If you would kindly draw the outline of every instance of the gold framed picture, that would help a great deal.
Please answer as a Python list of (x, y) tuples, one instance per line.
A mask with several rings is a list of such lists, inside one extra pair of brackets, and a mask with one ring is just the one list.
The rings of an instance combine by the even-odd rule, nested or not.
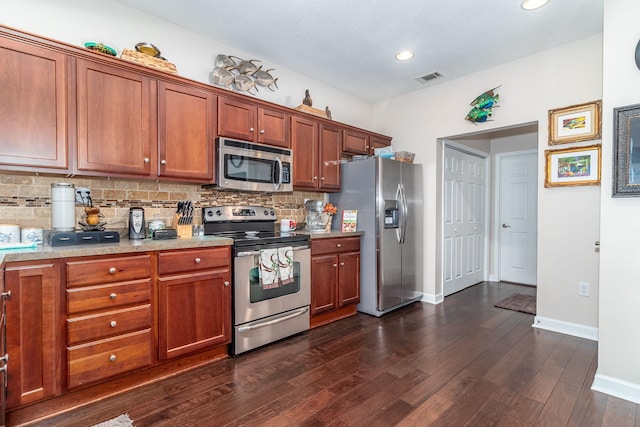
[(574, 186), (600, 185), (601, 177), (601, 145), (597, 144), (595, 145), (554, 150), (545, 150), (546, 166), (545, 183), (545, 187)]
[(599, 139), (601, 138), (601, 100), (591, 102), (563, 108), (549, 110), (549, 145), (553, 145)]

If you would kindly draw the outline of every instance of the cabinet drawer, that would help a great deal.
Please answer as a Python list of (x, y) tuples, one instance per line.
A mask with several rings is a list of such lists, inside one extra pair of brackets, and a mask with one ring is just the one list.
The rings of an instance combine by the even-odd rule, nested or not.
[(67, 289), (67, 314), (73, 314), (88, 311), (114, 308), (120, 306), (150, 302), (151, 298), (151, 279), (144, 279), (135, 281), (114, 284), (93, 286), (89, 287)]
[(225, 247), (165, 252), (159, 253), (158, 266), (159, 274), (163, 275), (184, 272), (191, 272), (216, 268), (230, 267), (230, 247), (226, 246)]
[(151, 327), (151, 306), (147, 304), (139, 306), (85, 316), (72, 318), (67, 319), (67, 341), (68, 345), (74, 345), (82, 342), (101, 339), (110, 336), (137, 331), (143, 329), (147, 329)]
[(152, 362), (152, 332), (148, 329), (143, 331), (132, 333), (68, 348), (67, 352), (68, 362), (68, 387), (72, 388), (98, 381), (126, 372), (145, 367), (150, 366)]
[(67, 287), (71, 287), (88, 285), (109, 283), (146, 278), (150, 277), (151, 269), (151, 259), (150, 255), (140, 255), (136, 256), (122, 257), (88, 261), (74, 261), (66, 263), (67, 271)]
[(358, 252), (360, 249), (360, 237), (350, 237), (346, 238), (339, 238), (319, 239), (311, 241), (311, 255), (329, 254), (345, 252)]

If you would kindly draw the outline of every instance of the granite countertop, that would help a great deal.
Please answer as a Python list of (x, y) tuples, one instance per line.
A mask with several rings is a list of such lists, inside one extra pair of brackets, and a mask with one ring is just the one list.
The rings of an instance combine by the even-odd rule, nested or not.
[(140, 240), (130, 240), (126, 238), (117, 243), (105, 243), (82, 245), (52, 247), (47, 244), (39, 245), (34, 249), (26, 249), (4, 250), (0, 251), (0, 263), (74, 257), (130, 253), (206, 247), (227, 246), (234, 244), (232, 239), (213, 236), (202, 236), (204, 237), (184, 238), (161, 240), (144, 239)]
[(361, 236), (365, 233), (363, 231), (347, 232), (342, 232), (337, 230), (333, 230), (329, 232), (325, 231), (319, 231), (315, 232), (315, 231), (302, 230), (297, 232), (301, 234), (309, 234), (311, 240), (327, 238), (346, 237)]

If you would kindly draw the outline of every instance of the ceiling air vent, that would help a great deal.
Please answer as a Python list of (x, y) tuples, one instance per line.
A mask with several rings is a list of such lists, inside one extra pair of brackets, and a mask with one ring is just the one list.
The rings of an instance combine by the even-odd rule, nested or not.
[(436, 71), (414, 79), (420, 83), (426, 83), (433, 80), (444, 76), (441, 73)]

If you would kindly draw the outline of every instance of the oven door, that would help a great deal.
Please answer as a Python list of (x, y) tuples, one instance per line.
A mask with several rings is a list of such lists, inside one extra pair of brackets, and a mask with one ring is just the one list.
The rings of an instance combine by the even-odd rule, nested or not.
[[(268, 288), (263, 287), (260, 276), (260, 250), (238, 251), (234, 258), (234, 325), (239, 325), (309, 306), (310, 302), (310, 250), (307, 242), (302, 246), (293, 246), (293, 279), (290, 283)], [(279, 244), (280, 248), (285, 245)]]
[(222, 188), (250, 191), (265, 191), (270, 192), (293, 191), (291, 179), (292, 171), (291, 150), (224, 138), (218, 138), (217, 143), (218, 158), (216, 163), (217, 171), (218, 186)]

